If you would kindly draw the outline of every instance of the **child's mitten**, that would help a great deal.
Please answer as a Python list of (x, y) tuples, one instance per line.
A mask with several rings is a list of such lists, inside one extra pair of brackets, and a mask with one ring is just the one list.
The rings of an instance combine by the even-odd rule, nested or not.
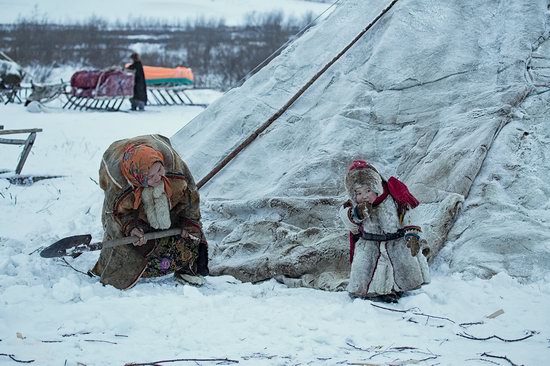
[(413, 257), (416, 257), (420, 250), (420, 237), (419, 233), (421, 232), (421, 228), (418, 226), (407, 226), (403, 229), (405, 229), (405, 239), (407, 247), (409, 248)]

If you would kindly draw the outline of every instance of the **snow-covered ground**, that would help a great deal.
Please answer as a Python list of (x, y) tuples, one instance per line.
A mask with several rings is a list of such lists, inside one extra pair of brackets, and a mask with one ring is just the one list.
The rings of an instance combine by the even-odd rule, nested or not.
[(212, 19), (225, 19), (227, 25), (236, 25), (244, 22), (246, 14), (253, 12), (260, 12), (283, 11), (286, 16), (301, 17), (308, 13), (317, 15), (323, 12), (330, 4), (298, 0), (278, 0), (274, 1), (258, 0), (189, 0), (183, 1), (145, 0), (141, 1), (123, 0), (114, 1), (104, 0), (86, 1), (52, 0), (41, 1), (33, 0), (8, 0), (0, 2), (0, 23), (12, 23), (21, 17), (27, 19), (33, 17), (39, 20), (45, 17), (51, 21), (60, 22), (70, 22), (87, 20), (93, 15), (111, 21), (119, 20), (125, 22), (134, 19), (163, 19), (167, 21), (173, 21), (199, 18)]
[[(547, 281), (524, 285), (502, 273), (489, 280), (465, 279), (447, 273), (444, 266), (434, 270), (432, 283), (404, 297), (398, 304), (390, 305), (349, 298), (345, 292), (333, 293), (310, 289), (291, 289), (272, 281), (256, 284), (242, 283), (229, 276), (209, 277), (207, 286), (200, 288), (176, 285), (170, 278), (140, 283), (131, 290), (122, 292), (110, 287), (103, 287), (97, 281), (68, 267), (67, 263), (84, 273), (98, 258), (97, 252), (64, 261), (40, 258), (37, 250), (65, 236), (89, 233), (98, 241), (102, 234), (100, 219), (103, 195), (97, 184), (99, 162), (104, 149), (115, 140), (142, 134), (157, 133), (171, 136), (203, 109), (196, 107), (151, 107), (144, 113), (67, 112), (55, 109), (50, 113), (30, 114), (20, 105), (1, 105), (0, 122), (6, 129), (42, 127), (22, 174), (65, 176), (61, 178), (44, 180), (29, 186), (15, 186), (0, 178), (0, 365), (16, 365), (9, 355), (20, 361), (34, 360), (33, 365), (110, 365), (180, 359), (229, 359), (244, 365), (328, 365), (345, 364), (380, 365), (510, 365), (504, 356), (517, 365), (544, 365), (550, 357), (550, 317), (547, 309), (550, 302), (550, 285)], [(0, 144), (0, 168), (14, 169), (21, 147)], [(510, 343), (494, 338), (484, 341), (467, 339), (459, 335), (481, 337), (499, 336), (504, 339), (518, 339), (526, 336), (536, 332), (526, 340)], [(505, 312), (492, 319), (486, 317), (501, 309)], [(200, 361), (194, 364), (213, 365), (217, 362)], [(403, 311), (397, 312), (378, 308), (374, 305)]]

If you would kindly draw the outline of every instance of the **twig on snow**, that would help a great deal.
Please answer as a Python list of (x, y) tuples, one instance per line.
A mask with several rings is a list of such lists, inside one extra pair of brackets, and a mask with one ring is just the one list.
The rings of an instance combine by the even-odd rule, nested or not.
[(471, 358), (469, 359), (464, 360), (467, 361), (481, 361), (497, 365), (499, 365), (500, 364), (496, 362), (491, 360), (488, 360), (480, 358)]
[(525, 340), (539, 333), (540, 332), (534, 331), (528, 331), (526, 336), (520, 338), (514, 339), (507, 339), (494, 335), (487, 337), (476, 337), (472, 335), (465, 332), (461, 333), (458, 333), (457, 335), (464, 338), (474, 340), (479, 340), (483, 341), (495, 338), (504, 342), (516, 342)]
[(508, 358), (505, 356), (491, 355), (484, 352), (484, 353), (481, 354), (481, 357), (488, 357), (493, 358), (502, 359), (508, 362), (513, 366), (522, 366), (524, 365), (519, 365), (513, 362)]
[(61, 257), (63, 258), (59, 258), (67, 265), (63, 265), (70, 268), (79, 273), (86, 275), (88, 277), (93, 277), (90, 274), (77, 269), (70, 264), (66, 259), (67, 258)]
[(483, 321), (479, 321), (479, 322), (460, 323), (459, 326), (465, 328), (469, 326), (476, 325), (483, 325), (484, 323)]
[(116, 342), (102, 340), (88, 339), (83, 340), (86, 342), (106, 343), (113, 344), (119, 344)]
[(395, 312), (406, 313), (415, 308), (408, 309), (406, 310), (394, 309), (385, 307), (372, 303), (371, 302), (371, 306), (382, 309)]
[(202, 359), (196, 358), (198, 359), (174, 359), (157, 361), (141, 363), (128, 363), (123, 366), (155, 366), (162, 363), (187, 362), (220, 362), (235, 363), (239, 363), (239, 361), (225, 358), (224, 359), (216, 358), (206, 359)]
[(269, 355), (264, 353), (256, 352), (252, 354), (247, 356), (242, 356), (241, 358), (245, 359), (243, 360), (258, 359), (266, 359), (270, 360), (278, 356), (276, 355)]
[(87, 335), (92, 333), (88, 331), (85, 332), (82, 332), (66, 334), (62, 334), (62, 337), (71, 337), (81, 335)]
[[(439, 355), (435, 355), (426, 358), (417, 360), (413, 359), (405, 360), (395, 360), (390, 364), (393, 365), (408, 365), (412, 363), (416, 364), (430, 360), (436, 359), (440, 356)], [(354, 362), (352, 363), (348, 363), (348, 365), (367, 366), (378, 366), (381, 364), (375, 363), (377, 364), (372, 363), (358, 362)]]
[(370, 349), (365, 349), (357, 346), (350, 342), (346, 342), (346, 344), (354, 349), (362, 351), (370, 352), (372, 350)]
[[(413, 315), (422, 316), (429, 318), (427, 319), (432, 318), (437, 319), (446, 320), (453, 323), (454, 324), (456, 324), (456, 322), (449, 318), (445, 317), (436, 316), (419, 312), (412, 312)], [(378, 308), (395, 312), (406, 313), (413, 311), (418, 308), (414, 308), (403, 310), (397, 309), (393, 309), (385, 307), (371, 303), (371, 305), (377, 308)]]
[(440, 356), (438, 355), (433, 355), (435, 356), (431, 356), (423, 359), (417, 360), (407, 360), (410, 361), (414, 361), (414, 363), (418, 363), (423, 362), (429, 360), (436, 359)]
[(12, 360), (18, 363), (31, 363), (35, 361), (36, 360), (20, 360), (15, 358), (15, 355), (11, 354), (0, 353), (0, 356), (4, 356), (8, 357)]
[[(429, 350), (426, 352), (421, 350), (416, 347), (408, 346), (398, 346), (396, 347), (390, 346), (385, 349), (374, 353), (367, 358), (368, 361), (378, 356), (389, 353), (402, 352), (407, 351), (411, 351), (411, 353), (415, 353), (428, 355), (430, 356), (426, 358), (421, 360), (408, 360), (411, 361), (415, 361), (415, 363), (422, 362), (433, 359), (437, 359), (441, 355), (438, 355)], [(346, 344), (354, 349), (367, 352), (372, 352), (376, 349), (382, 349), (378, 346), (367, 348), (363, 348), (356, 345), (348, 341)], [(372, 365), (367, 363), (368, 364), (363, 363), (362, 365)]]
[[(85, 339), (82, 341), (89, 342), (105, 343), (114, 344), (118, 344), (118, 343), (111, 341), (101, 340), (89, 339)], [(88, 335), (92, 333), (90, 332), (78, 332), (80, 333), (63, 334), (62, 337), (70, 337), (84, 335)], [(62, 340), (41, 340), (42, 343), (61, 343), (64, 341)], [(128, 337), (127, 335), (117, 334), (115, 334), (115, 337)]]

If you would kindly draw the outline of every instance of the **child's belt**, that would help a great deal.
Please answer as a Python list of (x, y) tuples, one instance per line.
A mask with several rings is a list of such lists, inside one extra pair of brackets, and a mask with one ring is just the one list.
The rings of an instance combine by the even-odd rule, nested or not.
[(361, 238), (368, 241), (375, 241), (380, 242), (394, 240), (399, 239), (405, 236), (405, 230), (406, 229), (402, 228), (397, 230), (397, 232), (393, 233), (389, 233), (377, 234), (361, 231)]

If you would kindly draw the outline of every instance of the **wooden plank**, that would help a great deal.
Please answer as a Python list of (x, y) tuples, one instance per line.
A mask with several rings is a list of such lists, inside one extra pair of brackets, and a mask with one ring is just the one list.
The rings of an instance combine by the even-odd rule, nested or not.
[(48, 179), (59, 178), (63, 178), (63, 176), (43, 176), (21, 175), (12, 175), (10, 176), (1, 176), (0, 179), (4, 179), (8, 180), (11, 184), (28, 186), (32, 184), (41, 180)]
[(32, 133), (41, 132), (44, 130), (35, 128), (36, 129), (22, 129), (4, 130), (0, 130), (0, 135), (16, 134), (25, 133)]
[(26, 139), (8, 139), (0, 138), (0, 144), (6, 144), (19, 145), (23, 145), (26, 143)]
[(27, 158), (34, 143), (36, 136), (36, 132), (32, 132), (27, 139), (19, 162), (16, 169), (16, 174), (19, 175)]

